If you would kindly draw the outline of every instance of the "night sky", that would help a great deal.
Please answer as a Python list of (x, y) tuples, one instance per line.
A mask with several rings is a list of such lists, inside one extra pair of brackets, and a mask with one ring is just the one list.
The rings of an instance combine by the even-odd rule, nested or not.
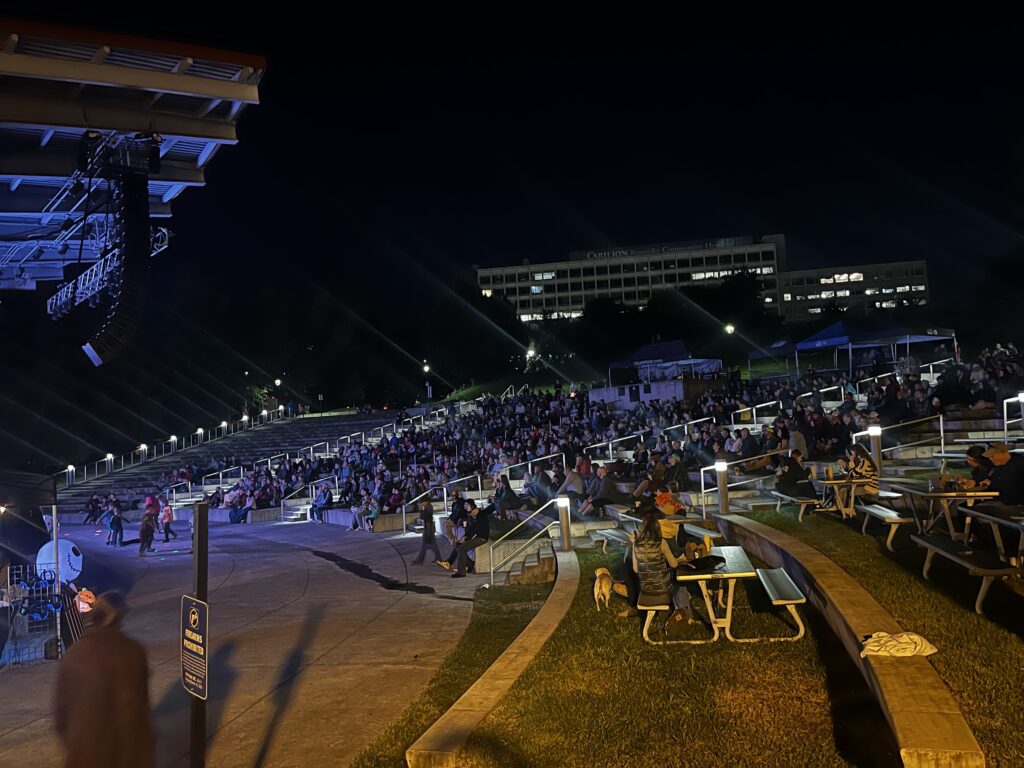
[[(305, 390), (329, 388), (337, 403), (349, 396), (339, 382), (352, 375), (417, 378), (412, 358), (436, 357), (455, 335), (425, 330), (420, 319), (451, 301), (451, 286), (472, 267), (559, 260), (571, 250), (709, 237), (786, 233), (790, 268), (926, 258), (934, 302), (952, 304), (1020, 244), (1024, 225), (1024, 77), (1017, 52), (1021, 29), (1007, 23), (835, 28), (815, 20), (781, 26), (728, 27), (695, 21), (675, 29), (652, 17), (634, 31), (618, 21), (600, 32), (543, 20), (506, 23), (494, 19), (346, 20), (268, 18), (264, 23), (209, 20), (191, 31), (185, 12), (158, 24), (105, 14), (47, 11), (40, 17), (261, 53), (270, 61), (261, 88), (262, 104), (242, 113), (239, 146), (222, 150), (207, 168), (207, 187), (186, 192), (174, 206), (175, 245), (152, 264), (151, 316), (125, 361), (96, 373), (81, 365), (75, 314), (55, 326), (40, 307), (50, 290), (28, 297), (2, 296), (0, 319), (22, 330), (2, 342), (21, 368), (16, 389), (67, 376), (106, 391), (148, 366), (155, 381), (144, 396), (160, 399), (162, 386), (200, 360), (208, 389), (223, 403), (250, 367), (264, 378), (300, 370)], [(46, 374), (30, 350), (52, 348)], [(26, 421), (32, 443), (49, 427)], [(408, 360), (376, 335), (379, 331), (409, 353)], [(374, 360), (377, 348), (390, 348), (388, 363)], [(221, 412), (198, 394), (201, 410)]]

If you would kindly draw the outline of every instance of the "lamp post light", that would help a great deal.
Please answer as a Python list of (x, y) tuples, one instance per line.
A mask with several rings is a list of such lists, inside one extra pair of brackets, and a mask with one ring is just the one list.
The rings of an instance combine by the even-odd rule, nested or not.
[(282, 383), (282, 379), (278, 378), (274, 380), (274, 383), (276, 387), (280, 387)]
[(174, 453), (176, 449), (178, 437), (172, 434), (169, 439), (171, 443), (171, 452)]
[(242, 423), (242, 427), (243, 431), (246, 428), (248, 421), (249, 418), (247, 414), (243, 414), (241, 418)]
[(203, 441), (204, 431), (202, 428), (197, 428), (196, 433), (195, 433), (198, 437), (198, 444), (202, 444)]
[(736, 327), (731, 323), (729, 323), (724, 326), (725, 333), (731, 335), (735, 333)]
[(870, 442), (872, 458), (879, 472), (881, 472), (882, 460), (881, 442), (882, 428), (880, 425), (869, 425), (867, 429)]
[(719, 496), (719, 514), (723, 514), (729, 512), (728, 469), (728, 462), (719, 460), (714, 462), (714, 468), (716, 473)]
[(112, 453), (107, 453), (105, 457), (106, 464), (107, 470), (107, 474), (112, 473), (113, 463), (114, 457)]
[(221, 422), (220, 427), (222, 434), (221, 436), (223, 437), (227, 435), (228, 423), (226, 420)]
[(75, 473), (75, 469), (74, 465), (69, 464), (66, 469), (66, 486), (71, 487), (74, 482)]
[(570, 499), (565, 496), (560, 496), (556, 498), (556, 503), (559, 513), (560, 545), (561, 551), (566, 552), (571, 551), (571, 528)]
[(144, 443), (141, 443), (138, 449), (141, 454), (141, 461), (145, 462), (148, 457), (148, 445)]

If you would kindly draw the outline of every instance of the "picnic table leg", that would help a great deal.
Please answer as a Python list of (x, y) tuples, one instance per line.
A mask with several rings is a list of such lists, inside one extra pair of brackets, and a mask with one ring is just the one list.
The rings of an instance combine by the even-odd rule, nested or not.
[(889, 531), (886, 542), (886, 547), (890, 552), (894, 552), (893, 542), (899, 525), (895, 524), (889, 524)]
[(990, 522), (990, 526), (991, 526), (998, 553), (1000, 558), (1003, 562), (1007, 562), (1007, 558), (1005, 552), (1000, 530), (1000, 526), (994, 522)]
[(982, 582), (975, 604), (975, 611), (979, 614), (983, 614), (982, 604), (995, 577), (989, 576), (984, 576)]
[(872, 515), (865, 513), (864, 520), (862, 527), (862, 535), (866, 535), (868, 531), (866, 531), (868, 523)]
[(927, 552), (922, 574), (925, 579), (929, 579), (929, 571), (932, 564), (933, 559), (935, 552), (933, 549), (928, 549)]
[(956, 529), (952, 516), (949, 501), (945, 499), (940, 500), (940, 504), (947, 526), (951, 539), (955, 541), (962, 539), (962, 535)]
[(781, 511), (782, 498), (778, 496), (777, 501), (776, 510), (777, 512)]
[(692, 641), (704, 643), (717, 641), (720, 637), (719, 624), (719, 620), (715, 613), (712, 599), (708, 588), (706, 579), (702, 579), (698, 581), (713, 630), (713, 636), (709, 640), (697, 641)]

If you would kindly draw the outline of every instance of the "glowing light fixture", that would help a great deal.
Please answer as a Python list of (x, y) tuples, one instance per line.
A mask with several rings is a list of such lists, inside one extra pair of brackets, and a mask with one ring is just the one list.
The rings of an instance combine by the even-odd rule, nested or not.
[(879, 425), (869, 425), (867, 428), (868, 436), (874, 437), (881, 436), (882, 432), (882, 427)]
[(725, 461), (716, 461), (714, 464), (714, 468), (716, 472), (721, 473), (728, 471), (728, 463)]

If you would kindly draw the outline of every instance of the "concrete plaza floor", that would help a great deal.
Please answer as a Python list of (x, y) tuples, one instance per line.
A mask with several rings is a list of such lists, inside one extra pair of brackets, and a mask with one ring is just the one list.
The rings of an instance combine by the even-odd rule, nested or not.
[[(208, 707), (209, 765), (227, 768), (235, 766), (344, 766), (416, 697), (464, 631), (472, 609), (472, 596), (482, 577), (455, 580), (434, 565), (409, 565), (418, 550), (419, 537), (351, 532), (332, 525), (298, 524), (210, 525), (211, 680)], [(192, 560), (187, 545), (156, 543), (158, 553), (139, 559), (136, 545), (114, 550), (104, 545), (105, 535), (92, 526), (65, 525), (61, 532), (85, 550), (85, 569), (77, 584), (98, 590), (119, 587), (128, 597), (130, 612), (123, 625), (128, 633), (144, 643), (149, 653), (154, 726), (157, 733), (157, 765), (187, 765), (189, 702), (179, 680), (178, 632), (181, 594), (191, 592)], [(0, 765), (59, 766), (63, 758), (51, 717), (56, 662), (0, 670), (5, 711), (0, 719)]]

